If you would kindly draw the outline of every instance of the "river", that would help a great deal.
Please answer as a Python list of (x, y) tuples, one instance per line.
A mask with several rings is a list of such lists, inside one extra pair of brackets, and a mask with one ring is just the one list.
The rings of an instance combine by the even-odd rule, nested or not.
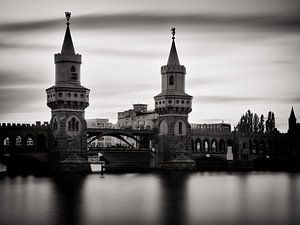
[(162, 172), (140, 174), (136, 173), (120, 174), (91, 174), (87, 175), (73, 174), (66, 174), (53, 177), (46, 176), (20, 175), (0, 175), (0, 224), (7, 225), (15, 224), (30, 225), (58, 225), (62, 224), (75, 225), (155, 225), (198, 225), (202, 224), (206, 225), (265, 224), (279, 225), (300, 224), (300, 174), (295, 174), (275, 172), (250, 172), (244, 173), (234, 172), (230, 173), (224, 172)]

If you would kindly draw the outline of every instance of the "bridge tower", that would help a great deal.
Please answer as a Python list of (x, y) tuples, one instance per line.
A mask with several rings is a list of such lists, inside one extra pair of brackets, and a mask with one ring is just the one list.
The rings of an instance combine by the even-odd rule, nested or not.
[(159, 114), (156, 125), (157, 128), (155, 168), (176, 169), (193, 169), (195, 166), (195, 162), (189, 158), (191, 151), (191, 142), (190, 137), (191, 127), (188, 121), (188, 115), (192, 110), (192, 96), (185, 93), (185, 80), (186, 68), (182, 65), (180, 65), (175, 43), (175, 28), (172, 28), (172, 35), (173, 33), (171, 48), (167, 64), (161, 67), (161, 93), (154, 97), (155, 103), (155, 111)]
[(89, 104), (89, 90), (81, 85), (80, 78), (81, 54), (76, 54), (74, 48), (70, 30), (70, 20), (71, 14), (70, 12), (66, 12), (67, 23), (65, 35), (61, 52), (54, 55), (55, 67), (55, 85), (47, 89), (47, 104), (51, 109), (51, 118), (50, 122), (51, 132), (51, 139), (50, 143), (51, 147), (49, 161), (51, 171), (64, 172), (69, 172), (73, 171), (80, 172), (90, 172), (90, 166), (87, 159), (87, 126), (85, 118), (85, 109)]

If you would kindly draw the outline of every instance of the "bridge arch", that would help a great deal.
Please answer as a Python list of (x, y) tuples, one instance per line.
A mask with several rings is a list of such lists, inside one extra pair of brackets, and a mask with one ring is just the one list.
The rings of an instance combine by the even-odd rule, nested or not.
[(202, 143), (200, 138), (197, 138), (195, 141), (194, 146), (195, 144), (194, 150), (195, 148), (195, 152), (201, 152), (202, 150)]
[(225, 153), (226, 149), (225, 151), (226, 144), (225, 146), (225, 140), (223, 139), (222, 138), (219, 142), (219, 152), (221, 153)]
[(216, 153), (218, 150), (217, 145), (218, 147), (218, 145), (217, 141), (214, 137), (211, 142), (211, 152)]
[(90, 140), (88, 141), (88, 145), (90, 144), (97, 139), (98, 139), (105, 136), (109, 136), (114, 137), (122, 141), (132, 148), (137, 147), (135, 146), (134, 146), (121, 136), (123, 136), (128, 137), (137, 142), (137, 143), (141, 143), (141, 141), (137, 138), (132, 135), (127, 134), (123, 133), (111, 133), (107, 132), (109, 133), (104, 133), (100, 134), (90, 137)]

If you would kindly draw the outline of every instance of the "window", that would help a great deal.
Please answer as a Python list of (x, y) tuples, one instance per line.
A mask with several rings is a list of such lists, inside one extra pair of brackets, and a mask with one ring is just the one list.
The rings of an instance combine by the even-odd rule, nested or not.
[(27, 140), (27, 146), (33, 146), (34, 144), (34, 143), (33, 139), (29, 137)]
[(72, 117), (70, 121), (68, 121), (68, 130), (71, 131), (79, 131), (79, 121), (77, 121), (75, 117)]
[(205, 140), (204, 144), (204, 148), (205, 152), (208, 152), (209, 150), (209, 144), (207, 140)]
[(4, 144), (3, 142), (4, 146), (9, 146), (10, 145), (10, 141), (9, 137), (6, 137), (4, 140)]
[(57, 131), (58, 129), (58, 122), (56, 118), (55, 118), (53, 122), (53, 131)]
[(180, 121), (178, 125), (178, 133), (181, 134), (182, 134), (182, 122)]
[(172, 74), (169, 78), (169, 85), (174, 85), (174, 76)]
[(70, 70), (71, 78), (71, 80), (77, 80), (78, 78), (77, 72), (76, 71), (75, 66), (72, 66)]
[(17, 147), (21, 147), (22, 145), (22, 140), (21, 136), (17, 136), (16, 139), (16, 145)]

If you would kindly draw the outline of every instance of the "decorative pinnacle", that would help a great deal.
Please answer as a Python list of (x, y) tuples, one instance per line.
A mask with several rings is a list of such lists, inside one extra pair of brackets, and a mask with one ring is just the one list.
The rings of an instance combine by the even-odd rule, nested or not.
[(175, 38), (175, 27), (171, 28), (172, 39), (174, 40)]
[(70, 21), (69, 23), (71, 16), (71, 12), (65, 12), (65, 15), (67, 19), (67, 23), (65, 24), (70, 25)]

